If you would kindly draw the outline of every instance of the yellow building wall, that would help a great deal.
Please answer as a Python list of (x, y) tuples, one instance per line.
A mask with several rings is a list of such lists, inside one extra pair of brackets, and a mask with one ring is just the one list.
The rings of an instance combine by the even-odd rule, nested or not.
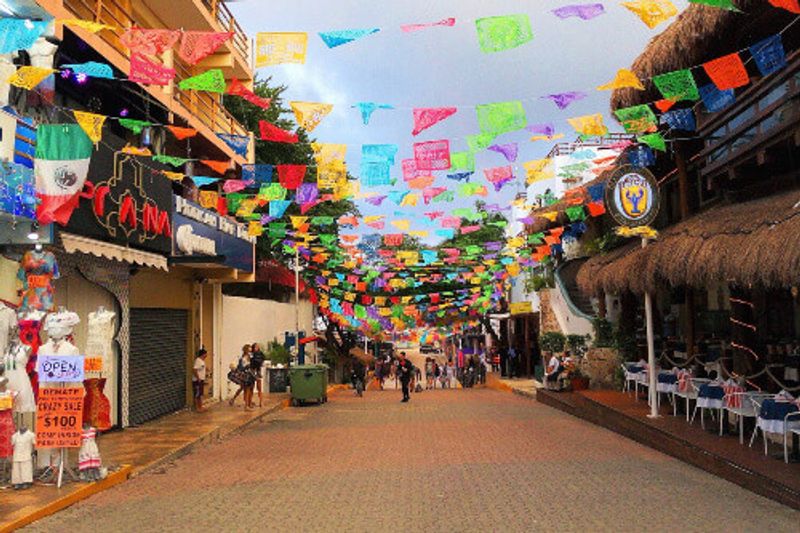
[(181, 309), (192, 310), (192, 286), (191, 273), (183, 270), (173, 268), (169, 273), (153, 269), (142, 269), (131, 278), (130, 285), (130, 307), (135, 308), (150, 308)]

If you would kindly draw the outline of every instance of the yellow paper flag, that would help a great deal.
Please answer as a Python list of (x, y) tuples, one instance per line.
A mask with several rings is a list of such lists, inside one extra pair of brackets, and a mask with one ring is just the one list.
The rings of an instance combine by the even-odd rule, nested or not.
[(302, 226), (307, 222), (309, 217), (305, 216), (292, 216), (290, 217), (291, 223), (294, 229), (298, 229)]
[(407, 219), (398, 219), (400, 220), (395, 220), (391, 221), (391, 224), (398, 229), (405, 231), (409, 230), (410, 226), (410, 221)]
[(263, 227), (260, 221), (250, 221), (248, 228), (248, 235), (257, 237), (263, 235)]
[(542, 217), (554, 223), (558, 216), (558, 212), (556, 211), (551, 211), (553, 212), (548, 212), (538, 215)]
[(306, 33), (276, 32), (262, 32), (257, 34), (256, 41), (256, 56), (255, 63), (257, 68), (284, 63), (305, 63), (308, 37)]
[(530, 138), (530, 141), (549, 141), (556, 140), (560, 139), (564, 137), (564, 134), (559, 133), (551, 136), (545, 135), (535, 135)]
[(588, 136), (602, 136), (608, 134), (608, 129), (604, 124), (602, 114), (599, 113), (595, 114), (576, 117), (567, 119), (570, 125), (580, 134)]
[(107, 117), (103, 115), (80, 111), (74, 110), (73, 113), (77, 122), (94, 144), (96, 144), (102, 139), (102, 128)]
[(207, 209), (216, 209), (218, 201), (218, 193), (215, 191), (199, 191), (199, 202), (201, 206)]
[(257, 201), (254, 199), (245, 199), (240, 203), (237, 211), (236, 212), (236, 217), (247, 217), (253, 214), (254, 211), (257, 206)]
[(364, 220), (365, 224), (377, 223), (384, 219), (384, 215), (377, 215), (373, 216), (368, 216), (364, 217)]
[(11, 85), (25, 89), (30, 90), (34, 88), (46, 78), (57, 71), (53, 69), (43, 68), (31, 66), (23, 66), (18, 69), (16, 73), (10, 77), (7, 81)]
[(509, 275), (513, 277), (519, 275), (520, 271), (520, 267), (518, 263), (511, 263), (506, 266), (506, 269)]
[(622, 2), (622, 5), (634, 13), (650, 28), (654, 28), (663, 22), (677, 15), (678, 11), (675, 5), (669, 0), (637, 0), (629, 2)]
[(410, 193), (401, 200), (400, 206), (417, 206), (419, 198), (418, 194)]
[(294, 112), (299, 126), (303, 128), (308, 132), (313, 131), (326, 116), (330, 113), (333, 108), (332, 104), (306, 102), (290, 102), (290, 106)]
[(117, 29), (117, 27), (87, 20), (75, 19), (65, 19), (56, 21), (68, 26), (81, 28), (95, 34), (99, 31), (104, 29), (113, 30)]
[(429, 232), (426, 230), (413, 230), (408, 232), (409, 234), (410, 235), (415, 237), (424, 238), (428, 236)]
[(623, 88), (633, 88), (639, 90), (644, 90), (643, 84), (635, 73), (627, 69), (619, 69), (614, 79), (608, 83), (597, 87), (597, 90), (611, 90)]
[(185, 178), (185, 174), (181, 172), (174, 172), (161, 170), (162, 174), (166, 177), (172, 181), (181, 181)]
[(555, 174), (552, 168), (552, 160), (548, 158), (544, 159), (534, 160), (523, 163), (523, 166), (526, 171), (527, 177), (527, 181), (528, 185), (541, 181), (553, 178)]

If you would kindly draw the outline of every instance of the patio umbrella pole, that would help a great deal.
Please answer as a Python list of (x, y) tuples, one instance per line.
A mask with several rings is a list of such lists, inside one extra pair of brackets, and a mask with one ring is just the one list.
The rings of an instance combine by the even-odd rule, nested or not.
[[(655, 418), (659, 417), (657, 403), (657, 379), (654, 341), (652, 303), (652, 298), (650, 292), (646, 291), (644, 296), (645, 301), (646, 332), (648, 355), (648, 377), (649, 384), (648, 389), (648, 393), (650, 408), (650, 414), (646, 415), (650, 418)], [(642, 248), (647, 247), (649, 239), (642, 237)]]

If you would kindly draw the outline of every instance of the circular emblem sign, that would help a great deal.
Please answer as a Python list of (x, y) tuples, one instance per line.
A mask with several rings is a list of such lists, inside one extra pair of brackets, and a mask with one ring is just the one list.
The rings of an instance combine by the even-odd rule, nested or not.
[(628, 165), (618, 168), (607, 182), (605, 193), (605, 204), (607, 210), (618, 224), (629, 227), (645, 226), (651, 224), (658, 214), (660, 205), (659, 190), (657, 181), (651, 172), (644, 168), (638, 168)]

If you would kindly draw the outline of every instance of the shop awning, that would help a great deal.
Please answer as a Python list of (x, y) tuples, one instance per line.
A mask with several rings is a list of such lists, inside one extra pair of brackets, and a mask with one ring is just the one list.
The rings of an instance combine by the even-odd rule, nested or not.
[(168, 265), (166, 257), (156, 254), (142, 251), (96, 240), (89, 238), (68, 233), (61, 232), (60, 235), (65, 251), (69, 253), (79, 252), (109, 259), (168, 271)]

